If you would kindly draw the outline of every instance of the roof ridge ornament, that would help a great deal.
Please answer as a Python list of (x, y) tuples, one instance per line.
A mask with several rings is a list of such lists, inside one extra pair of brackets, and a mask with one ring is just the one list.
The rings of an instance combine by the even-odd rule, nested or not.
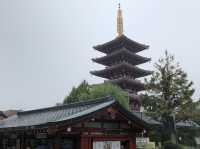
[(121, 7), (120, 2), (118, 5), (117, 19), (117, 29), (118, 37), (123, 35), (123, 19)]

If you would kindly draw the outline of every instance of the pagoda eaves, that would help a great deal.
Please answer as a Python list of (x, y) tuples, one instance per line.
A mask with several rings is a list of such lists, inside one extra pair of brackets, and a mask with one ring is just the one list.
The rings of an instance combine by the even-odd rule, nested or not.
[(105, 78), (107, 80), (104, 82), (109, 82), (113, 84), (115, 84), (122, 88), (124, 91), (128, 92), (129, 96), (130, 109), (134, 111), (139, 111), (140, 107), (140, 101), (137, 92), (142, 91), (145, 89), (145, 85), (136, 79), (142, 77), (152, 74), (152, 71), (145, 70), (138, 67), (137, 66), (137, 65), (145, 63), (151, 60), (150, 59), (142, 56), (139, 56), (137, 53), (144, 50), (149, 48), (149, 46), (137, 42), (130, 39), (123, 34), (123, 22), (122, 11), (120, 7), (118, 8), (117, 23), (117, 37), (113, 40), (100, 45), (94, 46), (93, 48), (105, 54), (105, 56), (97, 58), (92, 59), (92, 61), (103, 65), (106, 66), (105, 69), (101, 70), (93, 71), (90, 72), (91, 74), (102, 78)]
[(95, 49), (103, 53), (104, 53), (108, 54), (120, 49), (123, 47), (125, 47), (129, 50), (135, 53), (136, 53), (149, 48), (149, 46), (142, 44), (139, 43), (130, 39), (124, 35), (122, 35), (115, 38), (115, 39), (106, 43), (92, 47)]
[(104, 68), (106, 69), (95, 71), (91, 71), (90, 73), (97, 76), (109, 79), (111, 79), (121, 76), (128, 76), (126, 77), (130, 76), (134, 78), (138, 78), (146, 76), (152, 74), (152, 71), (145, 70), (137, 67), (125, 62), (121, 62), (123, 63), (118, 64), (108, 67)]
[(121, 62), (126, 61), (126, 62), (131, 64), (133, 65), (137, 65), (142, 64), (151, 60), (150, 58), (147, 58), (136, 54), (132, 52), (131, 52), (125, 48), (123, 48), (118, 51), (116, 51), (103, 57), (97, 58), (93, 58), (92, 60), (97, 63), (107, 66), (110, 66), (116, 63), (116, 62), (120, 62), (121, 60)]

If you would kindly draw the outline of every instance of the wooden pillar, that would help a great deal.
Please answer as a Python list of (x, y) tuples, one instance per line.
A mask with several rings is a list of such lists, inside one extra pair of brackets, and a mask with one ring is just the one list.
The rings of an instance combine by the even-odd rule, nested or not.
[(129, 149), (136, 149), (136, 137), (135, 136), (131, 138), (130, 137), (129, 142), (130, 144)]
[(92, 141), (90, 137), (85, 136), (81, 136), (80, 143), (80, 149), (92, 149)]
[(25, 133), (22, 133), (22, 136), (20, 138), (21, 140), (20, 145), (20, 149), (25, 149)]
[(130, 149), (136, 149), (136, 144), (134, 143), (130, 143)]
[(20, 144), (20, 138), (17, 138), (16, 141), (16, 149), (21, 149)]
[(60, 149), (60, 146), (61, 140), (59, 136), (56, 136), (54, 140), (54, 142), (53, 149)]

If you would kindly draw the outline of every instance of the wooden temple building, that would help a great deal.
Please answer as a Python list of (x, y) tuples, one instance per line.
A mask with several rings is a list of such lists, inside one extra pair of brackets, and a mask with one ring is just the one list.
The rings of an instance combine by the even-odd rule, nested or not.
[[(134, 113), (125, 109), (112, 97), (108, 96), (100, 99), (70, 104), (28, 111), (19, 111), (16, 115), (0, 120), (0, 149), (136, 149), (136, 137), (142, 136), (146, 136), (152, 125), (160, 125), (160, 123), (140, 113)], [(123, 33), (122, 13), (119, 7), (118, 14), (118, 37), (112, 41), (101, 45), (96, 46), (93, 48), (106, 54), (106, 56), (101, 58), (93, 59), (96, 62), (105, 65), (106, 69), (99, 71), (93, 71), (92, 74), (105, 78), (110, 82), (117, 84), (128, 92), (129, 92), (131, 99), (131, 106), (132, 110), (139, 111), (139, 97), (136, 92), (144, 90), (144, 85), (136, 79), (150, 74), (152, 72), (141, 69), (135, 66), (149, 61), (151, 59), (137, 55), (136, 53), (148, 48), (148, 46), (140, 44), (127, 38)]]
[[(112, 97), (108, 96), (100, 99), (52, 107), (27, 111), (20, 111), (16, 114), (7, 118), (1, 113), (2, 119), (0, 119), (0, 149), (136, 149), (136, 137), (147, 135), (151, 125), (159, 125), (159, 123), (150, 118), (146, 117), (139, 113), (135, 114), (125, 109)], [(102, 77), (107, 78), (112, 82), (117, 84), (128, 91), (133, 99), (131, 104), (135, 104), (138, 100), (137, 92), (144, 89), (144, 85), (135, 79), (152, 73), (134, 66), (140, 64), (151, 60), (134, 54), (149, 47), (135, 42), (122, 35), (122, 28), (118, 27), (119, 31), (119, 36), (114, 40), (103, 45), (95, 46), (96, 49), (107, 54), (104, 58), (93, 59), (94, 61), (107, 66), (106, 70), (90, 72), (93, 74)], [(118, 22), (118, 26), (122, 25), (121, 10), (119, 7)]]
[[(122, 107), (113, 97), (108, 96), (88, 101), (46, 108), (27, 111), (20, 111), (16, 114), (7, 118), (0, 112), (1, 119), (0, 120), (0, 149), (136, 149), (136, 138), (147, 136), (150, 129), (153, 127), (162, 125), (160, 123), (150, 118), (139, 112), (131, 112)], [(136, 53), (148, 48), (148, 46), (138, 43), (127, 38), (123, 33), (122, 13), (119, 7), (118, 14), (118, 37), (110, 42), (93, 47), (97, 50), (107, 54), (103, 57), (94, 59), (92, 60), (107, 67), (103, 70), (90, 72), (93, 74), (100, 77), (107, 78), (109, 82), (117, 84), (129, 93), (131, 100), (131, 109), (134, 111), (138, 111), (140, 103), (137, 92), (144, 90), (144, 85), (136, 79), (151, 74), (151, 72), (137, 67), (135, 66), (149, 61), (151, 59), (137, 55)], [(187, 126), (183, 123), (179, 123), (180, 127)]]
[(123, 24), (122, 11), (119, 4), (117, 22), (117, 28), (118, 36), (113, 40), (109, 42), (100, 45), (94, 46), (94, 49), (106, 54), (105, 56), (98, 58), (91, 59), (95, 62), (103, 65), (107, 67), (106, 68), (102, 70), (95, 71), (91, 71), (91, 74), (100, 77), (107, 79), (105, 82), (109, 82), (115, 84), (116, 84), (129, 93), (130, 107), (131, 111), (139, 111), (140, 109), (140, 97), (137, 92), (143, 91), (145, 89), (144, 85), (138, 78), (144, 77), (151, 74), (153, 72), (139, 68), (137, 65), (145, 63), (151, 60), (148, 58), (138, 55), (137, 53), (149, 48), (149, 46), (142, 44), (141, 44), (130, 39), (123, 34)]
[(17, 115), (10, 117), (0, 122), (0, 149), (136, 149), (136, 136), (146, 136), (149, 128), (153, 125), (159, 125), (159, 123), (151, 119), (139, 114), (134, 114), (126, 110), (114, 99), (108, 96), (100, 99), (84, 102), (76, 103), (65, 105), (22, 112), (18, 112)]

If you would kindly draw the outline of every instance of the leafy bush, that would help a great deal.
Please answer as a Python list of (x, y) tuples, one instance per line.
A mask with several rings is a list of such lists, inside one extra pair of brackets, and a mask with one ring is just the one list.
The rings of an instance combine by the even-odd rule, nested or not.
[(66, 104), (83, 101), (94, 100), (98, 98), (104, 97), (107, 96), (111, 96), (115, 98), (122, 106), (128, 110), (129, 110), (129, 101), (128, 94), (119, 87), (115, 85), (107, 83), (96, 85), (90, 85), (86, 82), (88, 81), (84, 81), (76, 88), (74, 87), (68, 96), (66, 96), (63, 103)]

